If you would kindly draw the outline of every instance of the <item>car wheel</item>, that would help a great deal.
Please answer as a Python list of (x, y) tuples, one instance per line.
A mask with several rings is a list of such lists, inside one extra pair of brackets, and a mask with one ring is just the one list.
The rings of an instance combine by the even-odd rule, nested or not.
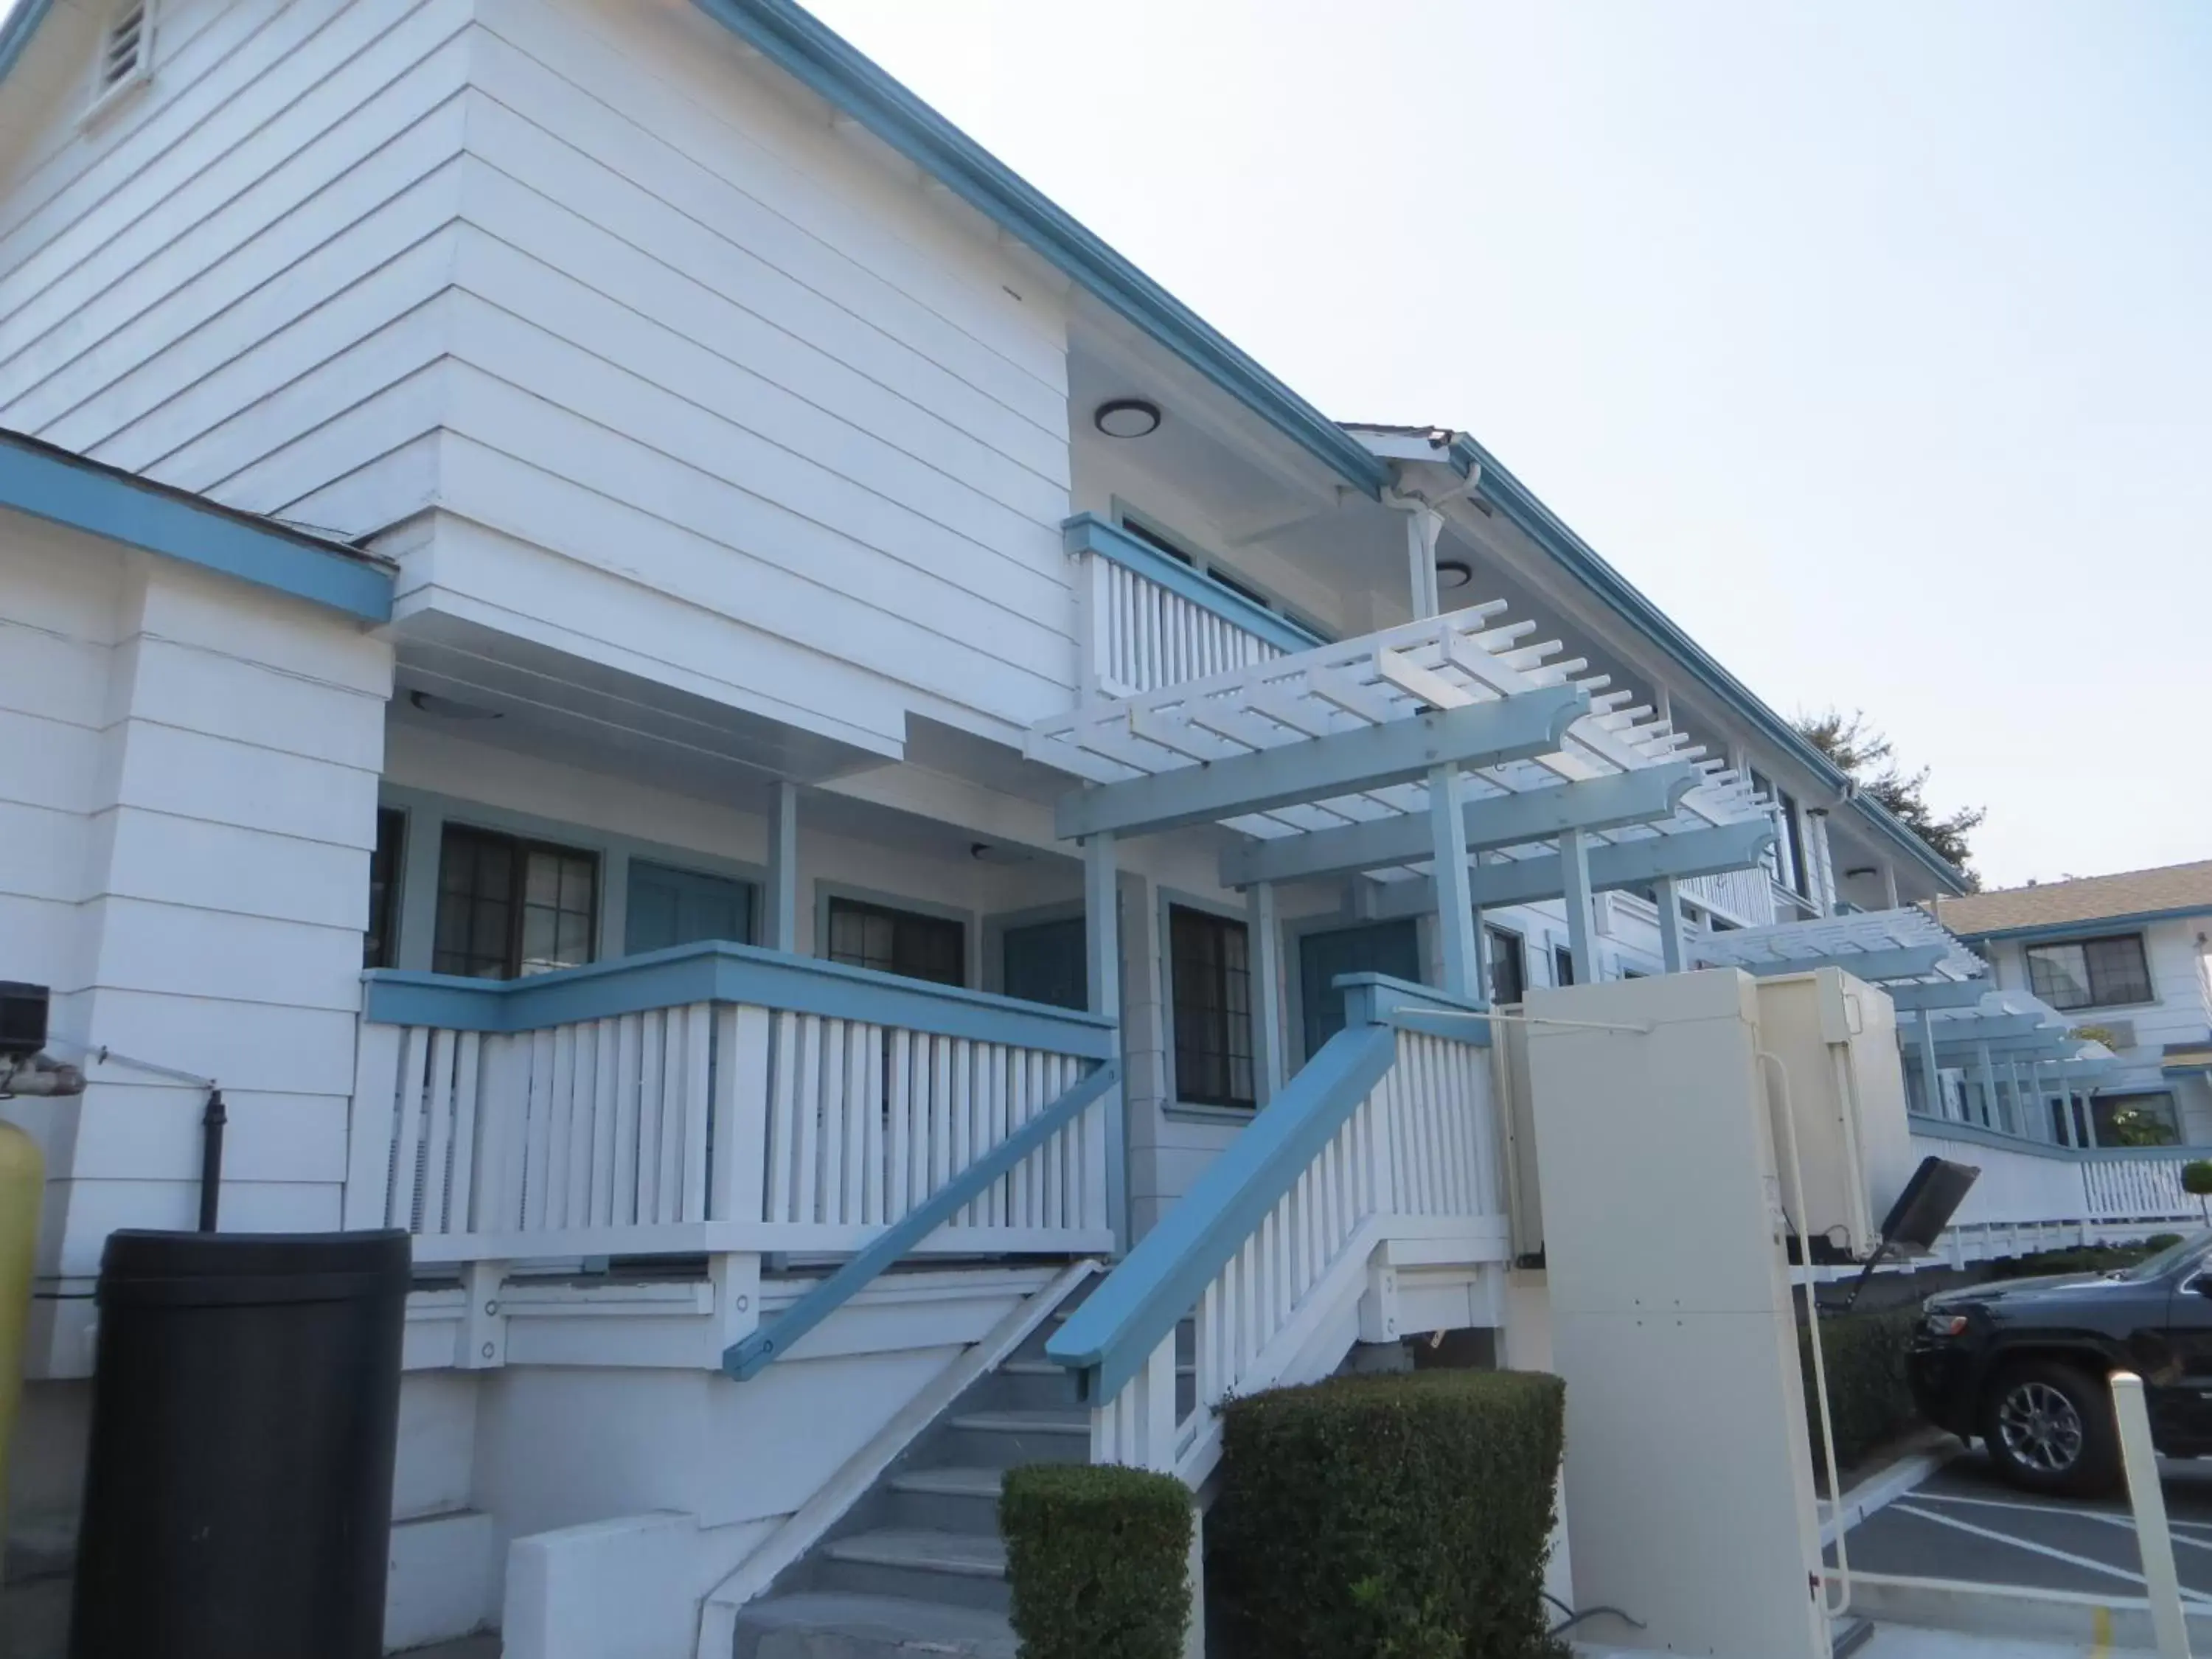
[(2031, 1491), (2091, 1496), (2108, 1493), (2119, 1485), (2118, 1440), (2107, 1389), (2102, 1380), (2063, 1362), (2037, 1360), (2008, 1367), (1996, 1377), (1984, 1397), (1980, 1431), (1993, 1462), (2010, 1482)]

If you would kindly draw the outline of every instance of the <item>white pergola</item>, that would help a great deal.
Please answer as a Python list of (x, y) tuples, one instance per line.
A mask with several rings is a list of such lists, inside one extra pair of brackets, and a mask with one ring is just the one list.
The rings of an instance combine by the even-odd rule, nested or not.
[[(1650, 883), (1668, 901), (1678, 878), (1755, 866), (1774, 834), (1771, 815), (1742, 775), (1729, 769), (1581, 659), (1559, 659), (1560, 641), (1531, 641), (1534, 623), (1505, 622), (1498, 601), (1130, 697), (1092, 701), (1031, 727), (1024, 752), (1085, 781), (1057, 803), (1056, 829), (1085, 844), (1095, 1000), (1109, 963), (1114, 838), (1211, 821), (1243, 837), (1222, 860), (1224, 884), (1252, 892), (1262, 1029), (1274, 1029), (1279, 981), (1273, 895), (1278, 881), (1363, 872), (1386, 888), (1381, 915), (1435, 910), (1441, 932), (1446, 991), (1479, 1005), (1487, 1000), (1478, 908), (1563, 897), (1577, 972), (1589, 973), (1592, 891)], [(1667, 934), (1670, 968), (1682, 962), (1679, 908), (1662, 901), (1677, 920)]]
[[(1938, 1072), (1947, 1066), (1980, 1073), (1986, 1099), (1996, 1100), (2001, 1071), (2025, 1130), (2037, 1117), (2024, 1103), (2055, 1091), (2070, 1098), (2075, 1087), (2110, 1073), (2118, 1062), (2103, 1045), (2071, 1037), (2066, 1016), (2025, 991), (2000, 989), (1987, 976), (1987, 965), (1924, 910), (1905, 908), (1700, 936), (1692, 952), (1708, 965), (1733, 965), (1760, 975), (1834, 966), (1885, 988), (1896, 1006), (1899, 1048), (1916, 1054), (1928, 1102), (1936, 1101)], [(2074, 1114), (2063, 1114), (2068, 1144), (2075, 1140)]]

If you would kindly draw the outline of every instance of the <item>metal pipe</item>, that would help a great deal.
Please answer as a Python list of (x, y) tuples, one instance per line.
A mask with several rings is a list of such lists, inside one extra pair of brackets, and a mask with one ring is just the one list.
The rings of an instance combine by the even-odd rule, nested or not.
[(198, 1231), (210, 1233), (216, 1231), (222, 1176), (224, 1130), (228, 1119), (221, 1089), (210, 1088), (202, 1120), (202, 1155), (199, 1185)]

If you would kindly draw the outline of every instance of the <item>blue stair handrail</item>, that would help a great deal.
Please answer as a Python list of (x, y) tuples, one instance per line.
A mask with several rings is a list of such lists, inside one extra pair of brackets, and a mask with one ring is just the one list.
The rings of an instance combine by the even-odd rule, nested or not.
[(1194, 1306), (1200, 1295), (1395, 1062), (1397, 1034), (1389, 1024), (1351, 1024), (1333, 1036), (1237, 1136), (1047, 1343), (1047, 1358), (1082, 1375), (1084, 1397), (1094, 1405), (1112, 1400)]
[(1484, 1047), (1492, 1040), (1485, 1006), (1391, 976), (1364, 972), (1338, 976), (1331, 983), (1345, 995), (1346, 1025), (1323, 1045), (1047, 1342), (1047, 1358), (1081, 1374), (1083, 1397), (1096, 1406), (1113, 1399), (1194, 1305), (1202, 1293), (1395, 1063), (1399, 1031), (1421, 1032)]
[(779, 1318), (724, 1350), (721, 1369), (736, 1381), (748, 1380), (784, 1353), (848, 1300), (981, 1195), (1121, 1081), (1120, 1062), (1109, 1060), (1096, 1067), (998, 1146), (953, 1176), (930, 1198), (888, 1228), (835, 1273), (797, 1300)]

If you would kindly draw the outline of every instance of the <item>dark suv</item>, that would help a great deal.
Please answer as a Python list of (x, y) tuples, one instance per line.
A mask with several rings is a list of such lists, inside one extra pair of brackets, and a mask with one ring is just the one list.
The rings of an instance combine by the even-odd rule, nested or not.
[(2168, 1456), (2212, 1455), (2212, 1232), (2203, 1232), (2118, 1272), (1998, 1282), (1938, 1295), (1928, 1303), (1908, 1359), (1910, 1381), (1919, 1407), (1929, 1419), (1963, 1438), (1981, 1437), (1998, 1470), (2023, 1488), (2084, 1495), (2109, 1492), (2120, 1483), (2120, 1460), (2106, 1378), (2116, 1369), (2133, 1370), (2145, 1380), (2155, 1443)]

